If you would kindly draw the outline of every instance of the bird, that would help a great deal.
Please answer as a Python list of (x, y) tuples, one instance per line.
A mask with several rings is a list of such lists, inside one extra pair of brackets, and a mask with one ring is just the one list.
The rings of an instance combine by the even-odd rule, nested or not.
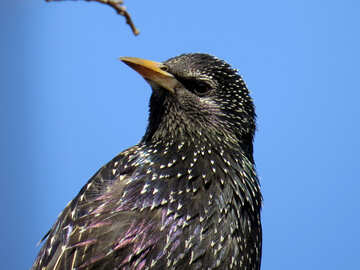
[(140, 74), (151, 85), (152, 93), (150, 98), (148, 124), (144, 135), (138, 144), (122, 152), (97, 171), (84, 186), (73, 200), (67, 205), (43, 240), (43, 244), (31, 270), (62, 270), (165, 269), (222, 269), (259, 270), (261, 265), (262, 241), (261, 211), (262, 205), (262, 196), (253, 156), (253, 143), (256, 126), (255, 106), (245, 82), (235, 69), (223, 60), (205, 53), (187, 53), (159, 62), (132, 57), (123, 57), (119, 59)]

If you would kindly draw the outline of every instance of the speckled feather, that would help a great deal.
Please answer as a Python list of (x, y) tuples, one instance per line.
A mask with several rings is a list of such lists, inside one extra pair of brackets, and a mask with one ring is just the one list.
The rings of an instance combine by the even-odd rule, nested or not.
[[(254, 108), (243, 80), (228, 64), (214, 57), (203, 54), (187, 54), (165, 61), (169, 72), (175, 75), (183, 86), (176, 90), (175, 97), (160, 89), (154, 89), (150, 104), (149, 125), (145, 135), (139, 144), (121, 153), (97, 172), (63, 211), (47, 235), (46, 240), (31, 270), (64, 269), (90, 270), (134, 269), (260, 269), (262, 235), (260, 218), (261, 198), (259, 183), (255, 172), (252, 154), (252, 142), (255, 129), (255, 117)], [(213, 87), (205, 95), (197, 93), (188, 82), (200, 78)]]

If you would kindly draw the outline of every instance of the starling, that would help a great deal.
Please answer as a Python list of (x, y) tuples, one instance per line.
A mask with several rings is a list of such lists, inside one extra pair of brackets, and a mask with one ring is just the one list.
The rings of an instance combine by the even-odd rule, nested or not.
[(98, 171), (66, 207), (44, 239), (44, 243), (31, 270), (62, 270), (165, 269), (260, 269), (262, 237), (260, 214), (262, 198), (253, 158), (253, 141), (256, 117), (253, 103), (246, 85), (237, 71), (224, 61), (207, 54), (194, 53), (180, 55), (161, 63), (130, 57), (122, 57), (122, 61), (142, 75), (152, 88), (148, 128), (138, 144), (122, 152)]

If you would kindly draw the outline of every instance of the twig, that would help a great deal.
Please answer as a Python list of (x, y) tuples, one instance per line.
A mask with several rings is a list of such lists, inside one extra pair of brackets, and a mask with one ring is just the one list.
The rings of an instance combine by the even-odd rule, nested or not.
[[(139, 33), (139, 31), (135, 26), (131, 18), (130, 14), (126, 11), (126, 7), (122, 4), (124, 4), (122, 0), (84, 0), (90, 2), (90, 1), (97, 2), (108, 5), (114, 8), (117, 13), (125, 17), (126, 21), (126, 22), (131, 28), (134, 35), (138, 35)], [(58, 1), (65, 1), (63, 0), (46, 0), (47, 2)], [(78, 1), (76, 0), (71, 0), (74, 1)]]

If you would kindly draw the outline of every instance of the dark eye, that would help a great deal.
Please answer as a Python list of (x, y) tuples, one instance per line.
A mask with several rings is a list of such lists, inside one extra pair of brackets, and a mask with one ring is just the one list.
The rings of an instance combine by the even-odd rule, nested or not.
[(181, 80), (181, 81), (186, 88), (194, 93), (199, 96), (203, 96), (207, 94), (211, 89), (211, 85), (208, 83), (202, 80), (190, 79), (184, 79), (186, 80)]
[(168, 71), (168, 67), (164, 65), (163, 65), (159, 68), (164, 71)]
[(204, 95), (208, 92), (210, 91), (211, 87), (208, 83), (201, 81), (197, 81), (196, 86), (194, 89), (197, 94), (200, 95)]

